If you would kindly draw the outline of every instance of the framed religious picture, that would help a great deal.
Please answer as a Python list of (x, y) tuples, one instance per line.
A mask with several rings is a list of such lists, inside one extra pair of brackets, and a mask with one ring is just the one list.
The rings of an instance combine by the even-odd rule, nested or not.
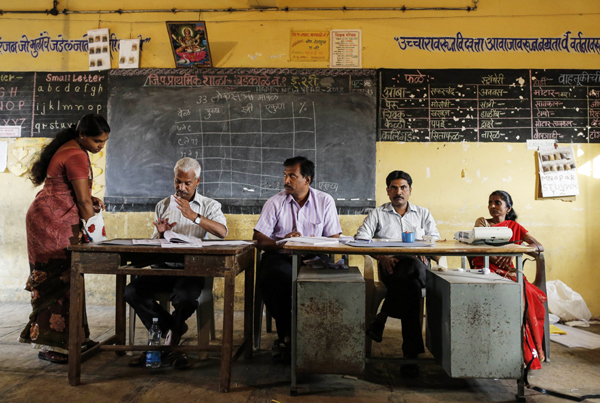
[(212, 59), (210, 53), (205, 22), (201, 21), (190, 22), (172, 21), (166, 23), (169, 37), (175, 61), (176, 67), (212, 67)]

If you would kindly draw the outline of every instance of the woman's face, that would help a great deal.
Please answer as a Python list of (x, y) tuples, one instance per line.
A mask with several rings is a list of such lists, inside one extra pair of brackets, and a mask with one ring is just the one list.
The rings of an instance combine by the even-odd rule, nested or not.
[(504, 219), (510, 210), (507, 206), (506, 202), (498, 195), (490, 195), (489, 199), (488, 208), (490, 215), (494, 218), (498, 217), (499, 218)]
[(104, 147), (109, 137), (109, 133), (105, 132), (98, 136), (94, 137), (88, 136), (81, 134), (78, 142), (84, 150), (95, 154), (101, 151)]

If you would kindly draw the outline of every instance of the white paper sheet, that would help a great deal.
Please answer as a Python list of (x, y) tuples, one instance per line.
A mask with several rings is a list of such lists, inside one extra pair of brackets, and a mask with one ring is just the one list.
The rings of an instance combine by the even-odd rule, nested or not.
[(21, 126), (0, 126), (0, 137), (10, 138), (14, 138), (21, 137)]
[(134, 245), (160, 245), (164, 243), (170, 243), (165, 239), (160, 238), (162, 239), (133, 239), (132, 241)]
[(276, 242), (278, 244), (289, 242), (296, 242), (309, 244), (314, 245), (332, 245), (339, 244), (339, 242), (336, 238), (320, 237), (311, 237), (301, 236), (299, 237), (294, 237), (281, 239)]
[(139, 68), (139, 61), (140, 39), (130, 39), (128, 40), (120, 40), (120, 46), (119, 67), (120, 69), (131, 68)]
[(600, 348), (600, 335), (595, 334), (587, 331), (560, 324), (555, 324), (555, 326), (566, 332), (566, 335), (550, 334), (550, 340), (571, 348), (578, 347), (593, 349)]
[(200, 248), (204, 246), (201, 244), (180, 243), (162, 243), (161, 246), (163, 248)]
[(89, 71), (96, 71), (111, 69), (110, 37), (108, 28), (102, 28), (88, 31)]
[(0, 141), (0, 173), (4, 172), (6, 169), (7, 165), (7, 161), (8, 151), (7, 153), (8, 146), (8, 142), (6, 141)]
[(205, 246), (221, 246), (225, 245), (230, 246), (235, 245), (233, 246), (240, 245), (248, 245), (252, 244), (252, 242), (239, 240), (225, 240), (221, 241), (203, 241), (202, 245)]

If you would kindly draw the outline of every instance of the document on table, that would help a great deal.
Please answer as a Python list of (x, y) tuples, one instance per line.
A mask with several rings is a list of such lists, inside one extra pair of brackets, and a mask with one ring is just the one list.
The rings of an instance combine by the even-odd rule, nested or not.
[(114, 245), (129, 246), (133, 244), (131, 239), (112, 239), (114, 240), (109, 240), (101, 242), (101, 244), (108, 245)]
[(165, 239), (159, 238), (155, 238), (157, 239), (133, 239), (132, 241), (133, 245), (160, 245), (162, 244), (169, 243), (169, 241)]
[(0, 141), (0, 173), (4, 172), (6, 170), (8, 153), (7, 151), (8, 147), (8, 142), (6, 141)]
[(202, 245), (207, 246), (221, 246), (225, 245), (230, 246), (245, 245), (249, 245), (253, 244), (252, 242), (240, 240), (224, 240), (220, 241), (203, 241)]
[(160, 246), (163, 248), (199, 248), (203, 247), (203, 244), (199, 243), (162, 243)]
[(429, 243), (415, 242), (410, 243), (398, 241), (391, 242), (383, 241), (360, 241), (348, 242), (347, 245), (357, 247), (429, 247), (433, 245)]
[(276, 242), (278, 244), (289, 242), (296, 242), (308, 244), (318, 246), (325, 246), (325, 245), (329, 246), (339, 244), (338, 238), (318, 237), (313, 237), (301, 236), (299, 237), (294, 237), (281, 239)]

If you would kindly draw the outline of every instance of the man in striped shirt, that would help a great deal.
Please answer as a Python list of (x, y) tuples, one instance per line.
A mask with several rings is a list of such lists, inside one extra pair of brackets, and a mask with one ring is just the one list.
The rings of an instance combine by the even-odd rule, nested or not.
[(292, 272), (292, 256), (282, 250), (283, 244), (276, 243), (279, 239), (302, 236), (314, 236), (339, 237), (342, 231), (333, 198), (328, 194), (310, 187), (314, 179), (314, 163), (304, 157), (294, 157), (284, 161), (284, 190), (269, 199), (264, 205), (258, 222), (254, 229), (253, 239), (258, 241), (258, 248), (264, 251), (261, 262), (262, 277), (257, 279), (267, 308), (276, 322), (278, 337), (273, 347), (273, 359), (277, 361), (288, 361), (290, 356)]
[[(183, 158), (178, 161), (174, 168), (175, 195), (161, 200), (156, 206), (153, 238), (162, 238), (166, 230), (201, 239), (212, 238), (224, 238), (228, 232), (226, 221), (219, 202), (201, 195), (196, 191), (200, 181), (201, 167), (195, 159)], [(178, 345), (182, 335), (188, 330), (185, 322), (197, 309), (199, 297), (204, 285), (204, 277), (160, 276), (139, 276), (126, 287), (124, 296), (126, 301), (133, 307), (143, 323), (149, 330), (153, 318), (157, 318), (162, 334), (166, 336), (166, 345)], [(174, 310), (172, 314), (163, 309), (154, 298), (154, 293), (170, 292)], [(187, 357), (181, 354), (176, 361), (182, 367), (188, 366)], [(162, 263), (157, 266), (177, 267), (172, 263)], [(140, 363), (146, 357), (142, 355)]]

